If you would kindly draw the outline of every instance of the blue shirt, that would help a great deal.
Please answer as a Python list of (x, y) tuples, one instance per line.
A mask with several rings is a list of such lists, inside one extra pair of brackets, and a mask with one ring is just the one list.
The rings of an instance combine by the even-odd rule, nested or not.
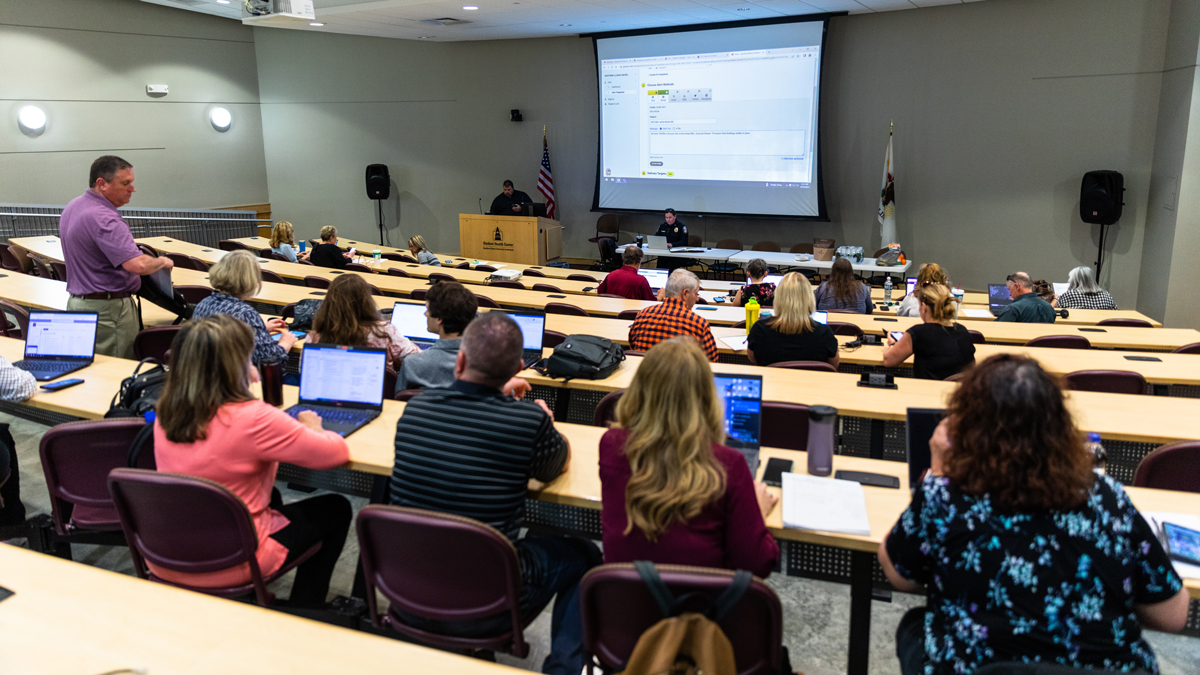
[(271, 250), (276, 253), (287, 257), (289, 261), (294, 263), (297, 262), (297, 254), (295, 249), (289, 244), (282, 242), (278, 248), (272, 248)]

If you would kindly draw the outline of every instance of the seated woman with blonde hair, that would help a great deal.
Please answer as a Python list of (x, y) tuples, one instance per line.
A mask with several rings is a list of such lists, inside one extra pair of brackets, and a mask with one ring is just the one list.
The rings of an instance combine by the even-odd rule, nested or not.
[(886, 367), (896, 367), (913, 355), (914, 377), (921, 379), (943, 380), (962, 371), (975, 362), (975, 346), (967, 329), (954, 321), (957, 306), (948, 288), (944, 285), (935, 283), (913, 292), (919, 302), (919, 311), (922, 323), (911, 326), (897, 342), (889, 333), (882, 360)]
[(779, 499), (767, 491), (765, 484), (755, 481), (742, 454), (722, 444), (725, 439), (724, 415), (708, 359), (692, 336), (679, 336), (659, 343), (647, 352), (616, 408), (616, 424), (600, 439), (599, 460), (602, 489), (602, 527), (605, 562), (648, 560), (660, 564), (679, 564), (746, 570), (762, 578), (770, 574), (779, 559), (779, 549), (764, 520)]
[(313, 329), (306, 337), (305, 342), (383, 348), (389, 352), (389, 364), (397, 373), (405, 357), (420, 352), (419, 348), (401, 334), (390, 322), (383, 320), (366, 281), (361, 276), (352, 274), (337, 277), (331, 283), (326, 295), (313, 318)]
[(299, 260), (307, 260), (310, 252), (301, 253), (294, 238), (293, 227), (291, 223), (286, 221), (278, 221), (273, 228), (269, 242), (270, 248), (273, 252), (283, 256), (293, 263)]
[(815, 310), (815, 300), (810, 282), (801, 274), (793, 272), (784, 276), (774, 294), (774, 314), (755, 323), (748, 332), (747, 356), (752, 364), (766, 366), (779, 362), (796, 361), (812, 361), (827, 362), (836, 368), (839, 363), (839, 344), (832, 330), (827, 326), (813, 320), (811, 316)]
[[(237, 250), (226, 254), (209, 270), (209, 280), (215, 292), (196, 305), (193, 311), (192, 321), (196, 321), (217, 314), (229, 315), (243, 322), (252, 329), (254, 337), (252, 361), (255, 365), (284, 360), (298, 337), (286, 331), (286, 323), (281, 319), (274, 319), (264, 322), (262, 316), (245, 301), (259, 292), (262, 285), (261, 270), (255, 256), (248, 250)], [(273, 339), (272, 333), (284, 332), (277, 341)]]
[(441, 266), (441, 263), (434, 254), (430, 252), (422, 235), (413, 235), (408, 241), (408, 248), (419, 264), (435, 266)]

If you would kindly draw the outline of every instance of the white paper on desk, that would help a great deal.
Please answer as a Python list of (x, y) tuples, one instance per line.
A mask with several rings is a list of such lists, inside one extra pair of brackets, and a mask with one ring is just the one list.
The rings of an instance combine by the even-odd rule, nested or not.
[(989, 310), (966, 308), (960, 308), (959, 312), (963, 315), (970, 318), (990, 318), (993, 316)]
[[(1190, 529), (1200, 531), (1200, 516), (1191, 514), (1149, 511), (1142, 514), (1148, 521), (1156, 533), (1161, 535), (1163, 522), (1169, 522)], [(1200, 579), (1200, 566), (1189, 564), (1173, 559), (1172, 563), (1177, 573), (1186, 578)]]
[(871, 534), (862, 484), (852, 481), (816, 477), (794, 473), (783, 473), (782, 477), (783, 509), (782, 514), (784, 526), (788, 528), (846, 533), (867, 536)]
[[(507, 266), (506, 264), (502, 264), (496, 263), (498, 264), (491, 264), (491, 266), (497, 269), (499, 269)], [(482, 262), (479, 264), (490, 264), (488, 263), (482, 263)]]
[(747, 336), (734, 336), (732, 337), (722, 337), (720, 340), (735, 351), (744, 351), (747, 347)]

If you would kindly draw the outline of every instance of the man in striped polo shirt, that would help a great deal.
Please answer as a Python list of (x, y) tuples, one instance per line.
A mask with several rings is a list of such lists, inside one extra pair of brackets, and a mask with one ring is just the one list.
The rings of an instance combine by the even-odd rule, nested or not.
[[(455, 366), (456, 381), (448, 388), (428, 389), (409, 401), (397, 425), (396, 456), (391, 484), (391, 504), (444, 512), (477, 520), (496, 528), (515, 543), (523, 580), (520, 602), (522, 613), (546, 605), (555, 594), (550, 652), (542, 666), (543, 673), (577, 675), (582, 671), (581, 618), (577, 595), (578, 581), (587, 570), (603, 561), (598, 548), (588, 540), (555, 536), (520, 536), (528, 481), (551, 482), (569, 466), (570, 450), (566, 440), (554, 427), (551, 412), (543, 401), (527, 402), (503, 394), (501, 389), (523, 366), (523, 339), (518, 325), (503, 312), (488, 312), (474, 319), (464, 331)], [(433, 632), (463, 636), (493, 634), (507, 630), (510, 615), (506, 612), (489, 619), (464, 622), (433, 622), (410, 616), (402, 616), (410, 625)]]

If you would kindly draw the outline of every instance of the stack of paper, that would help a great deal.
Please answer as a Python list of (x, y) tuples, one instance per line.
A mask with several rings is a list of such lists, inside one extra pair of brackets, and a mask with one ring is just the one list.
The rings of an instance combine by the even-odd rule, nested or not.
[(993, 316), (989, 310), (982, 309), (962, 308), (958, 311), (963, 315), (969, 318), (990, 318)]
[(867, 536), (871, 534), (865, 501), (865, 495), (861, 484), (851, 481), (817, 477), (785, 472), (782, 476), (783, 508), (782, 514), (784, 526), (788, 528), (837, 532)]
[(734, 336), (730, 337), (724, 337), (719, 339), (735, 351), (742, 351), (746, 349), (748, 337), (744, 336)]

